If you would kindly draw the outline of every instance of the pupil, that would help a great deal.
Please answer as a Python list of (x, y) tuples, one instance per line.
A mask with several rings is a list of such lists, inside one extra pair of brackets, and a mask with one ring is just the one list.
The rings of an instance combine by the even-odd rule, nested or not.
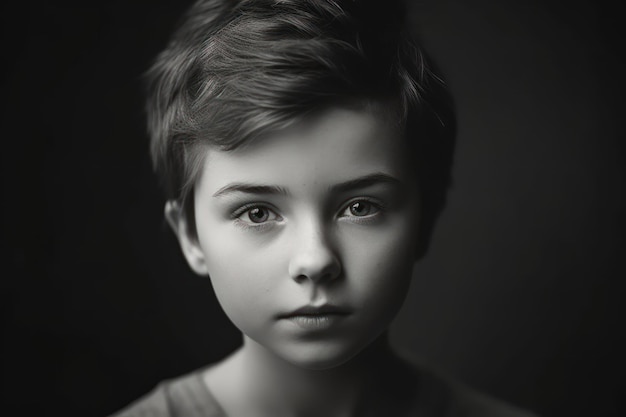
[(266, 221), (268, 217), (268, 215), (267, 211), (261, 208), (254, 208), (249, 211), (249, 218), (254, 222), (260, 223)]
[(353, 204), (350, 208), (352, 214), (359, 216), (362, 216), (368, 213), (368, 205), (364, 203), (360, 202), (358, 202)]

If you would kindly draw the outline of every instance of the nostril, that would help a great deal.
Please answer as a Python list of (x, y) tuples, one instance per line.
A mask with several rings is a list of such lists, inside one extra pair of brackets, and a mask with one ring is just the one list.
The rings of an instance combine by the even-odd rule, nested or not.
[(338, 277), (341, 272), (341, 265), (337, 257), (331, 251), (327, 251), (323, 254), (317, 253), (301, 253), (293, 257), (289, 265), (289, 275), (298, 282), (309, 280), (316, 282), (332, 280)]
[(295, 277), (294, 276), (294, 280), (299, 284), (303, 284), (306, 282), (311, 281), (315, 282), (315, 280), (311, 280), (310, 278), (305, 275), (302, 275), (302, 274)]
[(328, 267), (322, 273), (320, 277), (320, 279), (328, 280), (332, 280), (340, 276), (341, 271), (341, 267), (340, 263), (335, 260), (335, 261), (328, 265)]
[(322, 282), (334, 280), (339, 275), (338, 272), (338, 268), (330, 267), (326, 269), (322, 271), (321, 271), (317, 274), (309, 276), (307, 278), (314, 282)]

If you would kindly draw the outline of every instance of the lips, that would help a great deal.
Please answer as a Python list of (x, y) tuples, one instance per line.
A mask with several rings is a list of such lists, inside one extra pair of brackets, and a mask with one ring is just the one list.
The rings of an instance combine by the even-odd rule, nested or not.
[(344, 317), (351, 315), (348, 309), (330, 305), (324, 305), (322, 306), (305, 306), (282, 315), (279, 317), (294, 324), (299, 328), (308, 331), (320, 331), (328, 329), (340, 323)]
[(282, 318), (289, 318), (303, 316), (308, 316), (312, 318), (318, 316), (341, 315), (347, 315), (351, 313), (348, 309), (339, 307), (332, 305), (323, 305), (321, 306), (306, 306), (302, 307), (280, 316)]

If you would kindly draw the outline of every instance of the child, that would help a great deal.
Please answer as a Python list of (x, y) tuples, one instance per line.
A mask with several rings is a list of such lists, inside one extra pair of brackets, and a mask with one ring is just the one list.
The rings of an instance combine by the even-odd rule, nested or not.
[(449, 176), (455, 123), (441, 84), (421, 50), (411, 40), (404, 25), (402, 8), (399, 3), (354, 0), (201, 0), (192, 6), (179, 28), (150, 71), (149, 126), (153, 161), (169, 195), (164, 214), (179, 240), (185, 258), (194, 272), (210, 278), (221, 307), (243, 335), (243, 345), (228, 357), (199, 371), (160, 384), (155, 390), (116, 415), (120, 416), (238, 416), (521, 416), (526, 414), (444, 381), (396, 356), (388, 345), (386, 330), (406, 296), (414, 262), (424, 255), (434, 221), (443, 206)]

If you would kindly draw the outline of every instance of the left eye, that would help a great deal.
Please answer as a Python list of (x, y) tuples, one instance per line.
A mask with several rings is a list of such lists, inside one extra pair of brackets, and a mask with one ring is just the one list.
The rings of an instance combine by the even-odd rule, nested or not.
[(373, 215), (380, 211), (380, 207), (374, 203), (364, 200), (358, 200), (350, 203), (346, 208), (342, 214), (342, 216), (357, 217), (365, 217)]
[(254, 206), (249, 208), (240, 214), (238, 218), (243, 221), (248, 223), (261, 224), (270, 221), (278, 220), (279, 216), (274, 212), (267, 207), (259, 206)]

